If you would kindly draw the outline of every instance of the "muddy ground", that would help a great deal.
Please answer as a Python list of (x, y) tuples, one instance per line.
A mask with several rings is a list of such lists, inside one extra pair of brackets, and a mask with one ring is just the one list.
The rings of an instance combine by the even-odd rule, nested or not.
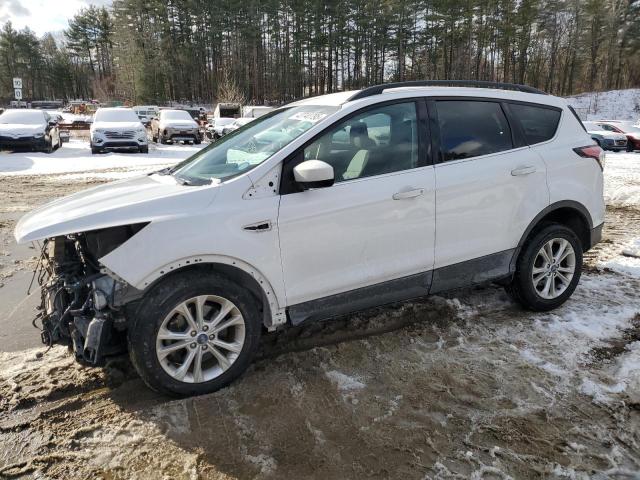
[[(38, 360), (42, 348), (0, 353), (0, 478), (109, 479), (345, 478), (404, 479), (466, 478), (640, 478), (640, 338), (640, 279), (602, 268), (632, 238), (640, 237), (640, 209), (610, 208), (604, 242), (586, 256), (587, 269), (573, 298), (562, 309), (542, 315), (522, 311), (497, 287), (478, 288), (420, 302), (378, 309), (332, 322), (311, 325), (264, 336), (258, 360), (235, 385), (211, 395), (183, 400), (169, 399), (149, 391), (137, 377), (126, 357), (113, 360), (105, 369), (90, 369), (75, 364), (63, 348), (54, 348)], [(44, 177), (1, 178), (3, 202), (0, 208), (0, 295), (16, 277), (33, 267), (33, 253), (14, 248), (11, 233), (19, 214), (51, 198), (86, 187), (86, 183), (51, 182)]]

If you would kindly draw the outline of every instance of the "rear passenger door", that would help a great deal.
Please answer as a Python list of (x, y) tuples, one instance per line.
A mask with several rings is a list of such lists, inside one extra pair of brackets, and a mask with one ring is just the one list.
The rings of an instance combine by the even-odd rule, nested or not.
[(549, 194), (546, 179), (546, 168), (542, 159), (527, 146), (519, 126), (510, 124), (508, 118), (509, 106), (499, 100), (448, 98), (430, 100), (428, 104), (431, 123), (435, 131), (434, 146), (441, 153), (435, 166), (436, 186), (436, 220), (435, 265), (432, 292), (474, 283), (507, 274), (513, 252), (526, 228), (536, 215), (549, 204)]

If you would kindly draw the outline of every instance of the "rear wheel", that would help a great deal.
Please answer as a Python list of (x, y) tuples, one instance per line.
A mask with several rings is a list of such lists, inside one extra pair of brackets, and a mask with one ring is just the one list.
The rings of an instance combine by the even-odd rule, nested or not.
[(540, 230), (531, 237), (524, 246), (517, 261), (516, 272), (512, 281), (506, 288), (509, 294), (526, 308), (536, 311), (547, 311), (559, 307), (571, 296), (576, 287), (581, 275), (583, 255), (582, 245), (580, 241), (572, 230), (562, 225), (556, 224), (550, 224)]
[(182, 396), (197, 395), (215, 391), (227, 385), (242, 374), (249, 364), (257, 349), (261, 331), (261, 324), (259, 312), (253, 299), (247, 291), (224, 277), (216, 274), (203, 275), (194, 271), (168, 278), (151, 291), (142, 302), (128, 335), (130, 357), (139, 374), (148, 386), (160, 392)]

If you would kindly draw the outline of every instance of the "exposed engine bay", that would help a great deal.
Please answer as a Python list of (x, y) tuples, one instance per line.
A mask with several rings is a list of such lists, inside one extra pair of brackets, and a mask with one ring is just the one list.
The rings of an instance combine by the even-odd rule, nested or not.
[(116, 277), (100, 265), (98, 259), (115, 249), (144, 227), (147, 224), (136, 224), (56, 237), (44, 241), (39, 263), (34, 273), (41, 288), (41, 304), (34, 325), (40, 320), (41, 338), (45, 345), (63, 344), (70, 348), (79, 362), (93, 366), (102, 364), (106, 356), (122, 353), (126, 348), (127, 312), (129, 312), (143, 293)]

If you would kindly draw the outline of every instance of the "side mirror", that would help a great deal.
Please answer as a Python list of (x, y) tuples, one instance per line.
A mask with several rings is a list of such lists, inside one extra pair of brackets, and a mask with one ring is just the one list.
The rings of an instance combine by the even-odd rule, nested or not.
[(334, 185), (334, 171), (332, 166), (321, 160), (307, 160), (294, 167), (293, 173), (295, 181), (299, 183), (303, 189), (328, 187)]

